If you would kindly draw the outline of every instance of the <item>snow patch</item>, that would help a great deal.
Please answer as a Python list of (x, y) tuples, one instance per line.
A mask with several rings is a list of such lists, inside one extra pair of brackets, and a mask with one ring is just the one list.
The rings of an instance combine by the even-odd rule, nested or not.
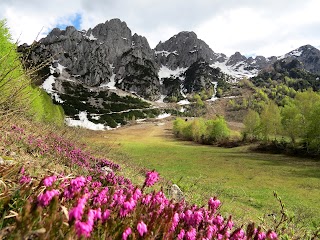
[(64, 69), (67, 67), (62, 66), (59, 62), (58, 65), (56, 69), (58, 69), (60, 74), (62, 74), (63, 70)]
[(177, 103), (179, 105), (189, 105), (190, 104), (189, 100), (185, 99), (186, 100), (182, 100)]
[(92, 34), (92, 33), (91, 31), (90, 36), (86, 36), (87, 38), (88, 39), (93, 41), (98, 39)]
[(183, 107), (181, 107), (179, 111), (179, 112), (183, 113), (187, 110)]
[(110, 68), (112, 69), (112, 74), (110, 78), (110, 81), (107, 83), (101, 84), (100, 87), (107, 87), (109, 89), (116, 90), (117, 88), (115, 86), (116, 83), (115, 80), (116, 75), (113, 71), (113, 69), (116, 67), (113, 67), (113, 64), (110, 64)]
[(258, 70), (254, 69), (255, 70), (249, 71), (244, 69), (244, 63), (242, 62), (240, 62), (233, 66), (227, 65), (228, 59), (223, 62), (216, 62), (210, 65), (210, 67), (220, 68), (221, 71), (226, 74), (230, 75), (235, 78), (240, 79), (238, 78), (248, 77), (248, 78), (256, 76), (258, 74)]
[(100, 115), (96, 114), (91, 114), (91, 118), (95, 120), (99, 120), (100, 119)]
[(212, 99), (206, 100), (209, 101), (215, 101), (219, 98), (216, 97), (217, 89), (218, 82), (212, 82), (212, 83), (214, 86), (214, 92), (211, 98)]
[(165, 98), (168, 96), (166, 95), (161, 95), (159, 100), (155, 101), (158, 103), (163, 103)]
[(69, 126), (76, 127), (80, 127), (92, 130), (99, 130), (103, 131), (107, 128), (102, 124), (96, 124), (88, 120), (87, 116), (87, 112), (83, 111), (85, 112), (79, 112), (79, 114), (78, 115), (80, 120), (75, 120), (71, 118), (67, 117), (65, 120), (66, 124)]
[(163, 50), (161, 51), (155, 51), (155, 53), (156, 55), (161, 54), (162, 56), (169, 57), (167, 56), (171, 54), (178, 55), (179, 55), (176, 50), (172, 52), (166, 51), (167, 50)]
[(301, 55), (303, 52), (304, 51), (300, 51), (298, 49), (291, 51), (289, 54), (292, 56), (296, 56), (297, 57), (301, 56)]
[(54, 97), (55, 101), (59, 103), (63, 103), (64, 102), (60, 97), (53, 89), (53, 85), (55, 82), (55, 77), (51, 75), (44, 81), (44, 82), (41, 86), (42, 90), (43, 89), (52, 96)]
[[(185, 72), (188, 68), (180, 68), (180, 67), (174, 70), (172, 70), (167, 67), (162, 65), (158, 73), (158, 75), (160, 79), (163, 78), (168, 78), (172, 76), (173, 77), (179, 77), (181, 73)], [(181, 77), (180, 78), (182, 81)]]
[(158, 115), (156, 119), (163, 119), (171, 116), (171, 114), (169, 113), (162, 113), (164, 114), (160, 114), (159, 117)]

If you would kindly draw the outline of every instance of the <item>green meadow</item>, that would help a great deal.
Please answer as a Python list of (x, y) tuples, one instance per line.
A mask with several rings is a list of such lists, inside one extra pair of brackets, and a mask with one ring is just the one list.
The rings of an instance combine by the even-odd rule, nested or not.
[(130, 164), (158, 171), (165, 180), (178, 184), (186, 196), (186, 199), (204, 205), (211, 196), (217, 196), (223, 203), (221, 210), (223, 216), (233, 215), (237, 221), (252, 221), (260, 223), (262, 218), (271, 220), (267, 215), (273, 214), (279, 218), (280, 205), (273, 195), (274, 190), (278, 193), (291, 217), (294, 213), (295, 223), (300, 227), (316, 227), (320, 225), (320, 161), (309, 159), (298, 158), (281, 155), (251, 152), (248, 147), (224, 148), (201, 145), (186, 141), (176, 140), (172, 134), (172, 124), (160, 125), (148, 123), (95, 134), (91, 139), (96, 144), (111, 144), (114, 158), (120, 158)]

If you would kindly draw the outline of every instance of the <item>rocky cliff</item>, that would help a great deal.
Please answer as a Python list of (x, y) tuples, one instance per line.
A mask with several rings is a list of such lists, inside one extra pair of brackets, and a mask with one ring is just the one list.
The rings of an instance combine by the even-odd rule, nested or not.
[(32, 50), (29, 59), (35, 64), (39, 64), (49, 57), (51, 57), (63, 67), (64, 71), (68, 72), (71, 80), (76, 80), (90, 87), (96, 87), (103, 84), (113, 88), (115, 85), (123, 90), (135, 92), (143, 97), (153, 100), (160, 97), (159, 84), (159, 80), (157, 75), (158, 67), (154, 60), (154, 52), (150, 47), (146, 38), (136, 34), (132, 35), (130, 30), (125, 23), (117, 19), (113, 19), (86, 31), (79, 31), (72, 27), (67, 27), (66, 30), (54, 29), (47, 36), (32, 46)]

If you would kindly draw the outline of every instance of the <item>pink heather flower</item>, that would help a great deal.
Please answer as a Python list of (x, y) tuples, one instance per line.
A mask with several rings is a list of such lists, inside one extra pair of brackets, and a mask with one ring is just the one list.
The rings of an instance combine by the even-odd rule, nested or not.
[(83, 197), (78, 200), (78, 203), (76, 207), (72, 208), (69, 212), (69, 220), (71, 221), (73, 219), (77, 220), (81, 220), (84, 211), (85, 205), (89, 196), (90, 195), (85, 194)]
[(259, 232), (257, 236), (259, 237), (256, 239), (261, 240), (265, 240), (266, 238), (266, 234), (263, 232)]
[(241, 229), (235, 233), (232, 237), (232, 239), (239, 240), (245, 239), (245, 233), (243, 229)]
[(22, 176), (21, 177), (19, 183), (22, 184), (27, 184), (31, 182), (31, 180), (32, 180), (30, 176), (24, 175)]
[(145, 195), (142, 199), (142, 203), (146, 205), (147, 205), (151, 202), (152, 196), (151, 194), (147, 194), (149, 195)]
[(138, 188), (136, 188), (133, 195), (133, 198), (136, 202), (142, 195), (142, 193), (140, 189)]
[(104, 187), (106, 188), (102, 189), (98, 195), (98, 196), (95, 197), (93, 201), (94, 204), (101, 205), (105, 204), (108, 200), (108, 196), (107, 195), (108, 191), (108, 187)]
[(60, 194), (60, 192), (58, 190), (54, 189), (52, 190), (46, 191), (46, 192), (39, 195), (37, 200), (40, 205), (45, 206), (49, 205), (49, 204), (53, 197)]
[(131, 197), (129, 201), (125, 201), (122, 206), (120, 210), (120, 216), (123, 217), (127, 216), (131, 211), (135, 208), (136, 204), (135, 200), (132, 198)]
[(186, 239), (189, 240), (196, 240), (196, 229), (192, 227), (191, 228), (186, 234)]
[(199, 225), (200, 223), (203, 219), (203, 213), (199, 210), (200, 211), (195, 211), (193, 214), (193, 222), (195, 225)]
[(79, 237), (84, 236), (88, 238), (90, 237), (92, 231), (92, 227), (90, 223), (86, 222), (76, 221), (75, 225), (76, 233), (77, 233)]
[(128, 236), (132, 233), (132, 231), (130, 227), (129, 227), (123, 232), (122, 236), (122, 240), (127, 240)]
[(141, 237), (142, 236), (146, 233), (147, 233), (147, 228), (146, 224), (142, 221), (139, 223), (138, 222), (137, 228), (138, 231)]
[(211, 197), (208, 202), (209, 208), (210, 209), (214, 211), (215, 212), (217, 210), (221, 203), (220, 200)]
[(159, 174), (155, 171), (154, 170), (152, 171), (147, 172), (145, 181), (144, 185), (148, 187), (149, 187), (155, 184), (159, 179)]
[(23, 175), (25, 172), (25, 168), (23, 166), (20, 171), (21, 172), (19, 173)]
[(106, 209), (102, 214), (102, 221), (104, 222), (109, 218), (110, 214), (110, 210)]
[(274, 240), (278, 239), (277, 233), (273, 232), (274, 231), (269, 231), (271, 232), (268, 232), (266, 237), (268, 238), (266, 239)]
[(57, 176), (48, 176), (50, 177), (46, 177), (43, 181), (43, 185), (47, 187), (51, 186), (57, 179)]
[(183, 229), (181, 229), (180, 232), (177, 237), (179, 239), (177, 240), (182, 240), (184, 238), (185, 234), (185, 230)]
[(76, 231), (79, 237), (83, 236), (88, 237), (90, 237), (94, 225), (94, 221), (101, 219), (101, 210), (100, 208), (95, 210), (94, 209), (90, 209), (88, 213), (87, 220), (86, 222), (82, 222), (77, 220), (75, 225)]
[(209, 225), (207, 231), (207, 237), (208, 239), (212, 239), (213, 235), (215, 235), (218, 231), (218, 229), (216, 225)]
[(176, 228), (179, 222), (180, 218), (179, 219), (179, 214), (176, 212), (173, 217), (171, 229), (170, 227), (170, 231), (174, 231)]
[(234, 224), (232, 220), (231, 221), (231, 216), (227, 223), (228, 228), (231, 230)]
[(224, 219), (221, 215), (217, 215), (219, 216), (215, 216), (217, 217), (213, 220), (215, 224), (220, 225), (222, 225), (224, 221)]

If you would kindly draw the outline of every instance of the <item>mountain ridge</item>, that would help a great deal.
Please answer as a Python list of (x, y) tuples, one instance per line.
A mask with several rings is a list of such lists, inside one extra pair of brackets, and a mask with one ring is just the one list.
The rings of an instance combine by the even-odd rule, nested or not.
[[(19, 50), (27, 60), (26, 65), (37, 65), (42, 64), (51, 59), (51, 65), (41, 70), (39, 74), (42, 79), (41, 84), (44, 80), (51, 83), (50, 93), (55, 100), (60, 103), (59, 94), (64, 94), (63, 82), (75, 83), (84, 85), (89, 91), (104, 92), (108, 95), (108, 91), (118, 89), (151, 101), (174, 99), (180, 100), (199, 91), (214, 92), (225, 83), (235, 82), (239, 78), (256, 76), (262, 70), (274, 68), (274, 64), (284, 61), (289, 63), (295, 59), (300, 63), (299, 67), (316, 74), (320, 74), (320, 51), (310, 45), (305, 45), (279, 57), (272, 56), (267, 58), (263, 56), (247, 57), (238, 52), (228, 57), (224, 54), (215, 52), (193, 32), (185, 31), (178, 33), (167, 40), (158, 44), (155, 48), (151, 49), (147, 39), (135, 33), (133, 35), (127, 24), (119, 19), (112, 19), (91, 29), (79, 31), (71, 25), (64, 30), (56, 28), (51, 31), (48, 36), (29, 46), (26, 44), (19, 46)], [(86, 100), (93, 108), (97, 107), (94, 102), (102, 102), (99, 92), (97, 99), (91, 98)]]

